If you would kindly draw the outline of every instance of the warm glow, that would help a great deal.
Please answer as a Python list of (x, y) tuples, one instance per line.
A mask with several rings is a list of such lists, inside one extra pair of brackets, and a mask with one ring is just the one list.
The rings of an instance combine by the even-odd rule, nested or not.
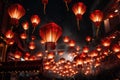
[(112, 47), (112, 49), (115, 53), (120, 52), (120, 46), (118, 44), (114, 44)]
[(91, 41), (91, 37), (89, 36), (87, 36), (86, 39), (87, 42), (90, 42)]
[(11, 39), (14, 37), (14, 32), (13, 34), (12, 30), (8, 30), (5, 34), (6, 38)]
[(62, 34), (62, 28), (53, 22), (49, 23), (40, 28), (40, 29), (39, 33), (42, 39), (46, 42), (57, 42), (57, 41)]
[(89, 48), (86, 46), (84, 46), (82, 50), (84, 53), (88, 53), (89, 52)]
[(25, 15), (25, 9), (19, 4), (15, 4), (11, 5), (8, 9), (8, 13), (11, 18), (19, 20), (21, 17)]
[(14, 55), (15, 58), (20, 59), (20, 58), (22, 55), (23, 54), (19, 51), (16, 51)]
[(34, 15), (32, 16), (31, 17), (31, 22), (33, 26), (34, 27), (35, 27), (40, 23), (40, 19), (38, 15)]
[(64, 36), (63, 41), (63, 42), (68, 43), (70, 39), (68, 36)]
[(68, 44), (70, 48), (71, 47), (73, 47), (77, 44), (76, 43), (74, 40), (70, 40)]
[(22, 23), (22, 26), (24, 30), (28, 30), (29, 26), (29, 23), (26, 21)]
[(111, 43), (111, 40), (109, 38), (105, 38), (101, 41), (103, 46), (105, 47), (109, 47)]
[(20, 38), (24, 40), (27, 39), (27, 34), (26, 33), (22, 33), (20, 36)]
[(14, 41), (13, 37), (12, 39), (7, 38), (9, 39), (6, 39), (6, 43), (9, 45), (13, 45), (15, 41)]
[(49, 52), (47, 55), (48, 60), (49, 59), (53, 59), (55, 55), (55, 53), (53, 52)]
[(38, 57), (42, 57), (43, 55), (43, 53), (42, 52), (38, 52), (36, 56)]
[(31, 41), (29, 44), (29, 48), (30, 50), (34, 50), (36, 48), (35, 43), (36, 42)]

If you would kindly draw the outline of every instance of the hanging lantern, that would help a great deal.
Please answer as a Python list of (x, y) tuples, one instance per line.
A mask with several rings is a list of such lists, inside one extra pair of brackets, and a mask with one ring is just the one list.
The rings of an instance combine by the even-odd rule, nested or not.
[(68, 4), (73, 0), (64, 0), (66, 8), (67, 8), (67, 11), (69, 11), (69, 9)]
[(36, 27), (37, 27), (40, 22), (40, 19), (38, 15), (32, 15), (31, 18), (31, 22), (34, 28), (32, 32), (33, 33), (34, 32)]
[(48, 4), (48, 0), (42, 0), (42, 4), (44, 5), (44, 14), (46, 14), (46, 5)]
[(103, 38), (101, 42), (104, 47), (109, 47), (111, 43), (111, 40), (108, 38), (104, 38), (104, 40)]
[(79, 2), (75, 4), (74, 4), (72, 8), (73, 11), (77, 19), (77, 22), (78, 30), (80, 30), (79, 24), (79, 20), (83, 19), (82, 18), (82, 16), (86, 11), (86, 6), (83, 4), (85, 3)]
[(12, 30), (8, 30), (5, 34), (6, 38), (11, 39), (14, 37), (14, 32), (13, 34)]
[(40, 29), (39, 33), (41, 37), (45, 42), (45, 44), (46, 50), (53, 49), (55, 49), (55, 44), (59, 38), (62, 34), (62, 28), (58, 26), (58, 25), (53, 22), (49, 23), (40, 28)]
[(27, 39), (27, 34), (26, 33), (22, 33), (20, 36), (20, 38), (24, 40)]
[(29, 26), (29, 23), (26, 21), (22, 23), (22, 26), (24, 30), (28, 30)]
[(36, 42), (31, 41), (29, 44), (29, 48), (30, 50), (34, 50), (36, 48), (35, 43)]
[(17, 25), (18, 24), (18, 20), (23, 16), (25, 15), (25, 9), (19, 4), (15, 4), (11, 5), (8, 9), (8, 13), (11, 19), (11, 24), (13, 25)]
[(70, 48), (71, 47), (73, 47), (77, 44), (76, 43), (74, 40), (70, 40), (68, 44)]
[(63, 41), (64, 43), (68, 43), (70, 39), (68, 36), (64, 36)]
[(114, 44), (112, 47), (112, 49), (115, 53), (120, 52), (120, 46), (118, 44)]
[(96, 35), (97, 38), (98, 36), (99, 30), (101, 22), (102, 22), (103, 16), (103, 12), (99, 10), (97, 10), (93, 11), (90, 15), (90, 18), (94, 23), (97, 28)]
[(14, 55), (14, 56), (16, 59), (20, 59), (22, 55), (23, 54), (19, 51), (16, 51)]

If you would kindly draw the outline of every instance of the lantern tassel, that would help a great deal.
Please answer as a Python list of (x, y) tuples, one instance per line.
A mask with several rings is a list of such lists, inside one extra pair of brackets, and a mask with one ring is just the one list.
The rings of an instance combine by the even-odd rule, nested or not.
[(32, 32), (32, 34), (33, 34), (35, 30), (35, 26)]
[(99, 30), (99, 26), (96, 31), (96, 37), (98, 37)]
[(46, 3), (44, 3), (44, 14), (46, 14)]
[(80, 29), (80, 25), (79, 27), (80, 23), (79, 25), (79, 19), (77, 19), (77, 25), (79, 31)]
[(66, 4), (67, 11), (69, 11), (69, 7), (68, 6), (67, 1), (65, 1), (65, 6)]

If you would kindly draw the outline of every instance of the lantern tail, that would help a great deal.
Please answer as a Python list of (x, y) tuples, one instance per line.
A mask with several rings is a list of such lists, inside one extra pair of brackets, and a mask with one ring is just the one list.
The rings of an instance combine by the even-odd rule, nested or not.
[(46, 14), (46, 3), (44, 3), (44, 14)]
[(96, 37), (98, 37), (99, 31), (99, 26), (96, 31)]
[(67, 1), (65, 1), (65, 6), (66, 4), (67, 11), (69, 11), (69, 7), (68, 6)]
[(32, 34), (33, 34), (35, 30), (35, 26), (32, 32)]
[(80, 29), (79, 18), (78, 20), (77, 18), (77, 25), (79, 31)]

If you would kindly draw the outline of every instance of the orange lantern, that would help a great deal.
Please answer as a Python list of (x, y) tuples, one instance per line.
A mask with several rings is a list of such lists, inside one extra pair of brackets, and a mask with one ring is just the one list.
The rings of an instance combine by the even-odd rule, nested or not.
[(120, 59), (120, 52), (119, 52), (116, 54), (119, 59)]
[(70, 48), (71, 47), (73, 47), (77, 44), (76, 43), (74, 40), (70, 40), (68, 44)]
[(27, 52), (26, 51), (25, 56), (29, 57), (31, 55), (29, 54), (31, 53)]
[(15, 41), (14, 41), (13, 37), (12, 39), (7, 38), (9, 39), (6, 39), (6, 43), (9, 45), (13, 45)]
[(84, 46), (82, 50), (82, 52), (87, 53), (89, 52), (89, 48), (86, 46)]
[(14, 25), (18, 24), (18, 20), (23, 16), (25, 15), (25, 9), (19, 4), (15, 4), (11, 5), (8, 9), (8, 13), (11, 18), (11, 24)]
[(75, 4), (74, 4), (72, 8), (73, 11), (77, 19), (77, 22), (78, 30), (80, 30), (79, 24), (79, 20), (83, 19), (82, 18), (82, 16), (86, 11), (86, 7), (84, 3), (80, 2), (79, 2)]
[(35, 43), (36, 42), (31, 41), (29, 44), (29, 48), (30, 50), (34, 50), (36, 48)]
[(64, 51), (58, 51), (58, 55), (61, 56), (64, 54)]
[(92, 50), (89, 55), (89, 56), (93, 58), (98, 56), (98, 52), (96, 50)]
[(68, 36), (64, 36), (63, 41), (65, 42), (63, 43), (68, 43), (70, 39)]
[(98, 36), (98, 35), (100, 24), (103, 18), (103, 12), (99, 10), (97, 10), (93, 11), (90, 15), (90, 18), (94, 23), (97, 28), (96, 35), (97, 38)]
[(48, 4), (48, 0), (42, 0), (42, 4), (44, 5), (44, 14), (46, 14), (45, 8), (46, 10), (46, 5)]
[(36, 60), (36, 57), (34, 56), (30, 56), (29, 60), (31, 61)]
[(14, 56), (16, 59), (20, 59), (22, 55), (23, 54), (19, 51), (16, 51), (14, 55)]
[(26, 33), (22, 33), (20, 36), (20, 38), (24, 40), (27, 39), (27, 34)]
[(5, 34), (6, 38), (11, 39), (14, 37), (14, 32), (13, 34), (12, 30), (8, 30)]
[(39, 33), (41, 37), (45, 42), (46, 44), (45, 43), (46, 50), (51, 49), (55, 49), (55, 44), (59, 38), (62, 34), (62, 28), (53, 22), (52, 22), (50, 23), (49, 23), (40, 28), (40, 29)]
[(68, 4), (73, 0), (64, 0), (66, 8), (67, 8), (67, 11), (69, 11), (69, 9)]
[(103, 55), (108, 56), (109, 52), (109, 51), (110, 50), (106, 49), (102, 51)]
[(37, 55), (37, 57), (42, 57), (43, 55), (43, 53), (42, 52), (38, 52)]
[(118, 44), (114, 44), (112, 47), (112, 49), (115, 53), (120, 52), (120, 46)]
[(31, 22), (34, 28), (32, 32), (32, 34), (35, 30), (35, 26), (36, 28), (40, 22), (40, 19), (38, 15), (32, 15), (31, 18)]
[(90, 42), (91, 41), (91, 37), (89, 36), (87, 36), (86, 39), (87, 42)]
[(99, 44), (96, 48), (97, 51), (101, 51), (102, 49), (102, 48)]
[(32, 35), (31, 38), (32, 41), (36, 39), (36, 36)]
[(28, 30), (29, 26), (29, 23), (26, 21), (22, 23), (22, 26), (24, 30)]
[(104, 47), (109, 47), (111, 43), (111, 40), (108, 38), (104, 38), (104, 40), (103, 38), (101, 42)]
[(53, 52), (49, 52), (47, 55), (48, 60), (49, 59), (53, 59), (55, 55), (55, 53)]

